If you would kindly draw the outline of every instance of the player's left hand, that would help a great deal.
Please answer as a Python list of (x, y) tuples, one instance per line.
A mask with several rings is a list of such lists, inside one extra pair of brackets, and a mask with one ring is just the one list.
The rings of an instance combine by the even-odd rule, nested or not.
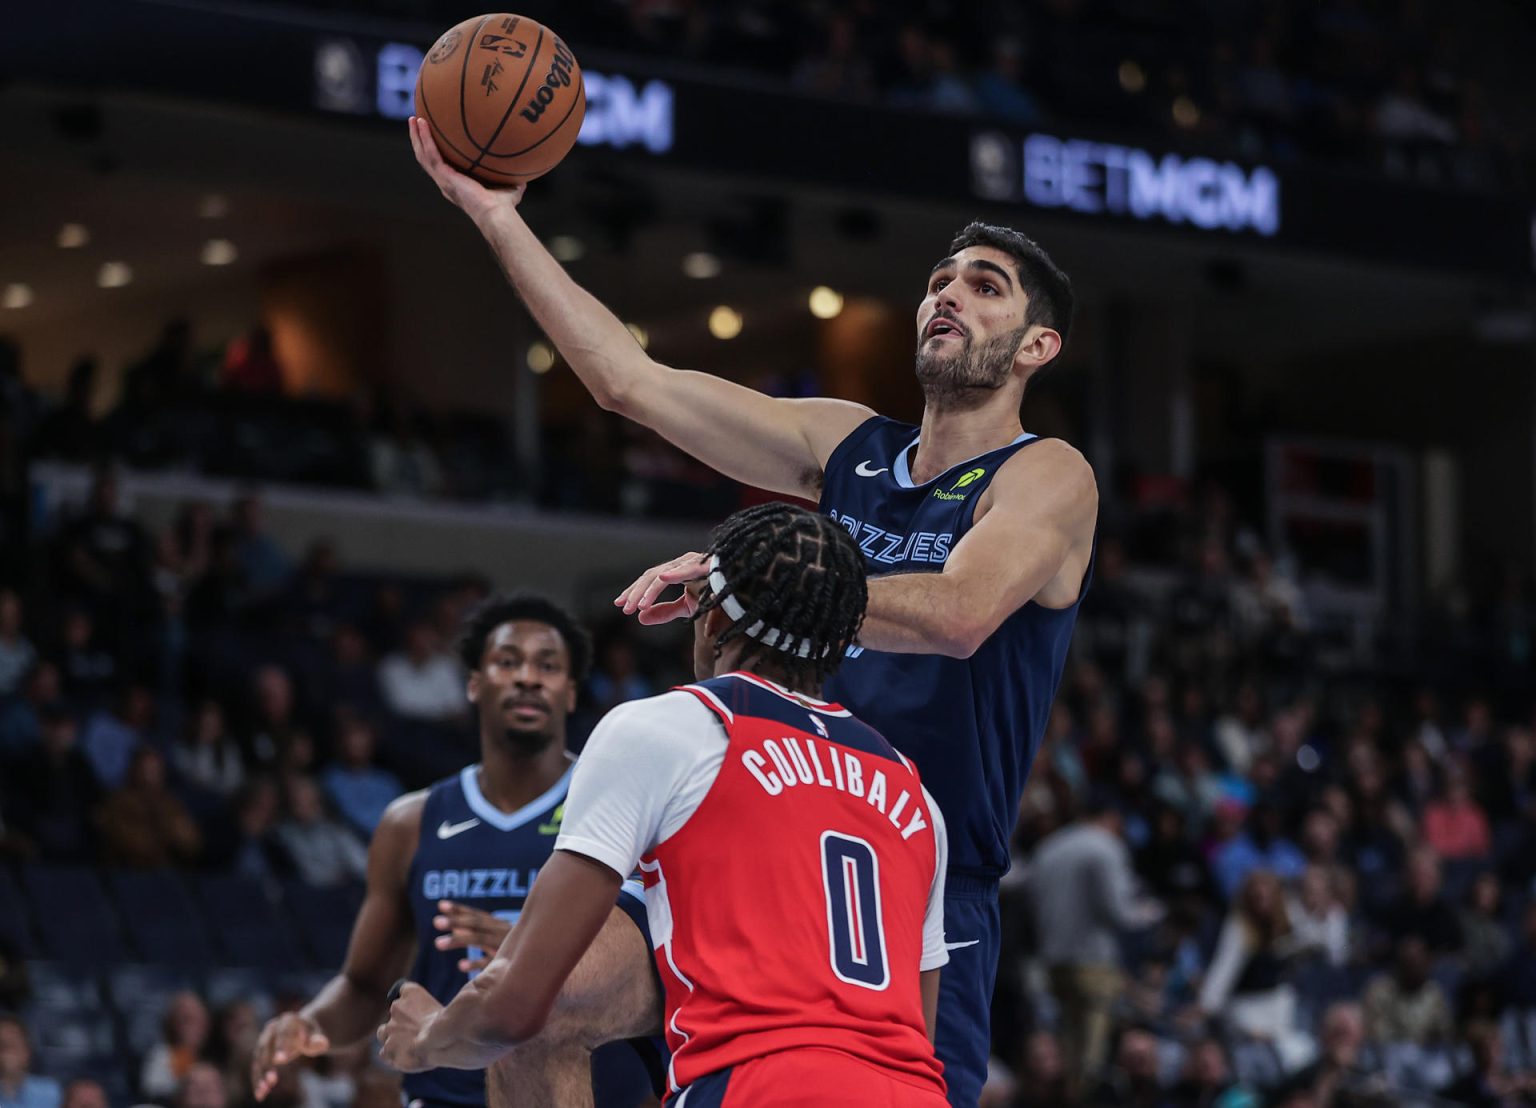
[(480, 953), (478, 957), (460, 959), (457, 964), (459, 971), (467, 973), (484, 969), (494, 957), (501, 944), (511, 929), (511, 924), (487, 912), (462, 904), (444, 900), (438, 902), (438, 913), (433, 920), (434, 928), (441, 933), (434, 940), (435, 948), (442, 951), (475, 947)]
[(678, 599), (657, 603), (658, 597), (672, 585), (684, 585), (707, 578), (709, 560), (706, 554), (690, 552), (670, 561), (650, 567), (613, 601), (626, 615), (637, 614), (639, 622), (644, 625), (662, 624), (675, 619), (691, 617), (698, 609), (697, 590), (687, 589)]
[(419, 1043), (424, 1026), (444, 1008), (420, 984), (408, 983), (402, 987), (398, 997), (391, 1005), (387, 1022), (378, 1029), (377, 1036), (381, 1044), (380, 1059), (392, 1068), (404, 1073), (414, 1073), (434, 1068), (434, 1064), (423, 1055)]

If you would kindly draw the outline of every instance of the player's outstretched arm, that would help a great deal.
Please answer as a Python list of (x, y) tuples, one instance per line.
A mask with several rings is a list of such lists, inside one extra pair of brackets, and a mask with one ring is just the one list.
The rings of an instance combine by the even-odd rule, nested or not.
[(252, 1061), (252, 1082), (256, 1100), (263, 1100), (278, 1082), (280, 1068), (304, 1056), (317, 1056), (362, 1039), (374, 1031), (386, 1010), (389, 987), (408, 967), (414, 951), (414, 925), (405, 893), (410, 861), (415, 852), (425, 792), (398, 797), (387, 810), (370, 844), (366, 895), (354, 926), (343, 968), (302, 1010), (276, 1017), (263, 1028)]
[(409, 132), (416, 158), (447, 198), (468, 214), (491, 246), (504, 273), (540, 325), (599, 405), (649, 427), (695, 458), (733, 479), (782, 493), (815, 499), (826, 459), (841, 439), (873, 413), (863, 406), (835, 399), (778, 399), (712, 375), (669, 368), (651, 359), (615, 315), (573, 280), (543, 246), (517, 210), (524, 188), (488, 189), (445, 163), (424, 120), (412, 119)]
[(389, 1022), (379, 1030), (382, 1060), (406, 1073), (441, 1066), (468, 1069), (487, 1068), (515, 1045), (533, 1037), (542, 1029), (565, 982), (608, 919), (621, 884), (620, 875), (603, 864), (559, 848), (540, 872), (518, 921), (487, 968), (464, 987), (448, 1006), (439, 1010), (415, 988), (403, 993), (391, 1008)]
[(1010, 459), (988, 488), (984, 514), (955, 546), (941, 573), (893, 574), (870, 579), (867, 615), (859, 636), (860, 644), (874, 650), (969, 657), (1007, 618), (1032, 599), (1060, 607), (1075, 600), (1092, 542), (1099, 501), (1092, 469), (1078, 451), (1060, 440), (1047, 440), (1020, 452)]

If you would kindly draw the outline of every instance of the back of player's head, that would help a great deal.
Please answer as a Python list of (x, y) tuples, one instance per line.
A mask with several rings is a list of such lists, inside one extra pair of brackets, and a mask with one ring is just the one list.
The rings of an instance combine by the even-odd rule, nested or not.
[(559, 634), (568, 652), (571, 678), (579, 682), (585, 679), (592, 659), (592, 644), (588, 632), (563, 608), (544, 597), (529, 593), (519, 593), (511, 595), (493, 595), (475, 607), (466, 619), (458, 645), (459, 658), (467, 671), (481, 669), (487, 642), (497, 628), (509, 622), (530, 621), (546, 624)]
[(825, 515), (784, 503), (769, 503), (740, 511), (727, 518), (714, 532), (709, 550), (714, 568), (698, 614), (719, 607), (732, 621), (716, 640), (717, 648), (741, 636), (753, 640), (744, 658), (772, 657), (792, 683), (818, 685), (837, 669), (862, 624), (867, 601), (866, 573), (862, 554), (845, 531)]
[(1071, 281), (1040, 245), (1027, 235), (1011, 228), (975, 221), (963, 228), (950, 244), (949, 253), (953, 255), (966, 248), (981, 246), (993, 248), (1010, 256), (1016, 264), (1021, 288), (1028, 297), (1027, 322), (1048, 327), (1058, 332), (1065, 345), (1073, 317), (1075, 298)]

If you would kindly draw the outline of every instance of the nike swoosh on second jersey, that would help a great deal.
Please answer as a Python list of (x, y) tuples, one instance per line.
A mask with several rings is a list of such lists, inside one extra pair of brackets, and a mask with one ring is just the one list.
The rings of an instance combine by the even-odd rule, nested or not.
[(448, 839), (481, 823), (480, 818), (472, 818), (459, 823), (451, 824), (445, 820), (439, 825), (436, 836), (440, 839)]
[(859, 475), (865, 477), (872, 477), (887, 472), (889, 467), (870, 469), (871, 460), (866, 459), (858, 464), (855, 468), (855, 472)]
[(951, 951), (972, 946), (979, 944), (980, 940), (971, 940), (962, 942), (945, 942), (945, 950)]

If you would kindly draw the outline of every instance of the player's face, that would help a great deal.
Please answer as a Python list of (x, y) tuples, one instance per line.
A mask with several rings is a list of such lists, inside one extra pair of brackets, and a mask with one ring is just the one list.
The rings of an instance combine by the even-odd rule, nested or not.
[(480, 668), (470, 676), (469, 697), (478, 707), (483, 726), (502, 729), (508, 737), (521, 741), (541, 737), (548, 741), (563, 737), (566, 718), (575, 706), (577, 686), (571, 675), (569, 653), (563, 638), (553, 626), (528, 619), (501, 624), (488, 637)]
[(916, 374), (926, 393), (948, 395), (971, 389), (997, 390), (1011, 379), (1018, 350), (1031, 327), (1026, 321), (1029, 298), (1019, 286), (1016, 264), (1006, 253), (987, 246), (969, 247), (940, 261), (931, 273), (926, 294), (917, 311)]

